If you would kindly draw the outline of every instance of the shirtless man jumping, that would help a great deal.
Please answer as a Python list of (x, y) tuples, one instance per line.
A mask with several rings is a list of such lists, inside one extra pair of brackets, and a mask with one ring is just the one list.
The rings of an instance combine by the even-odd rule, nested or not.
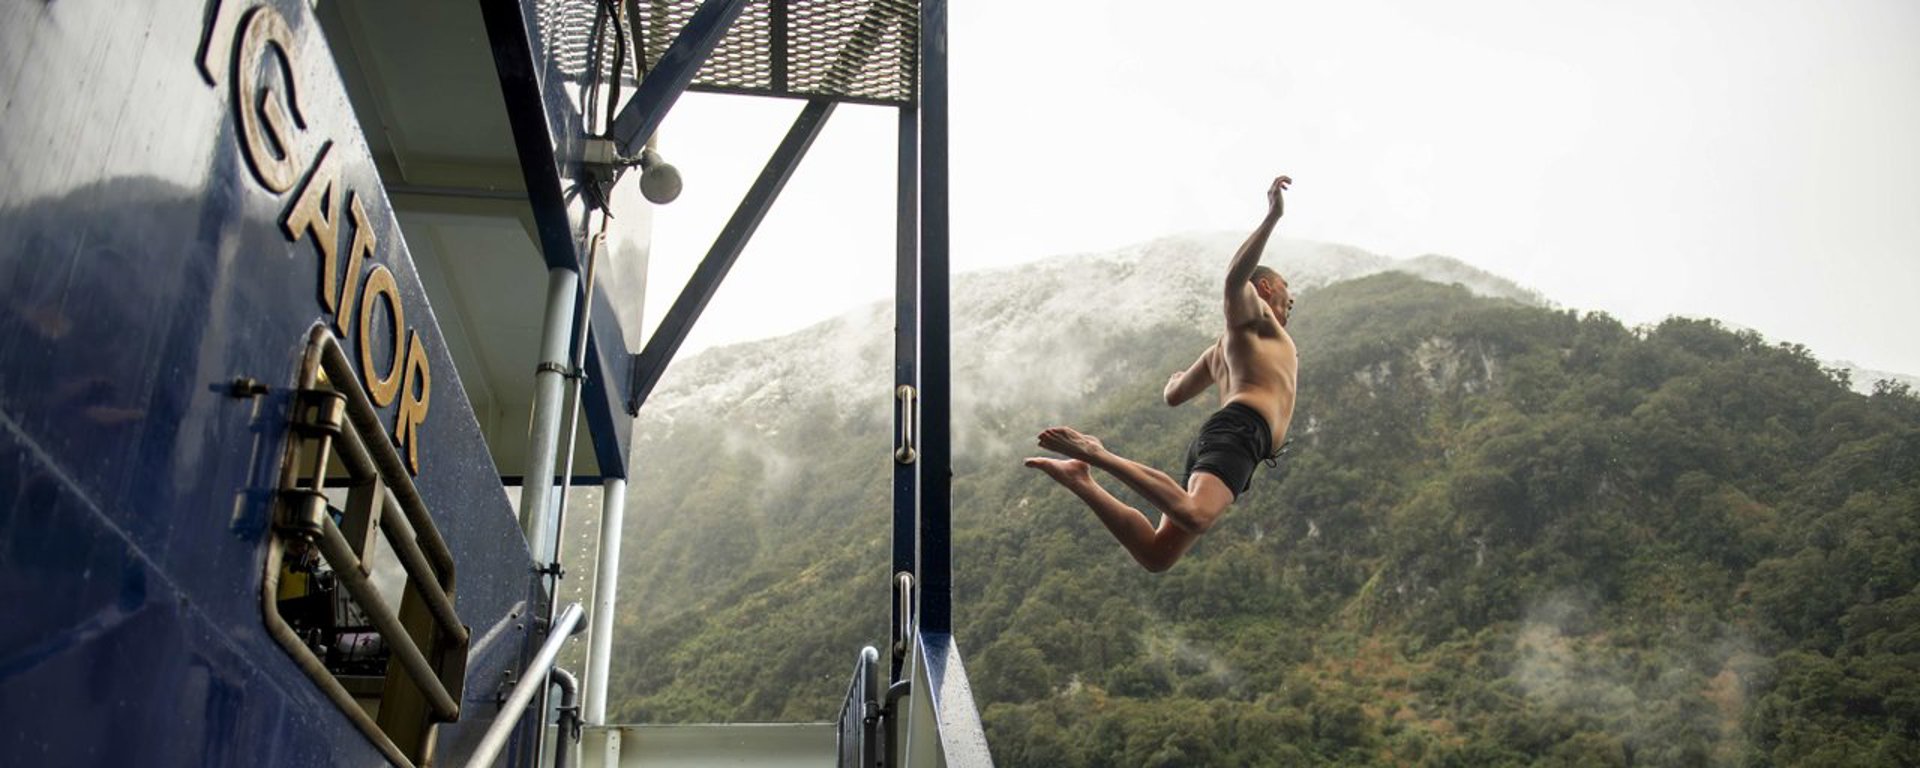
[[(1178, 406), (1218, 383), (1223, 407), (1208, 418), (1187, 451), (1185, 487), (1164, 472), (1108, 451), (1099, 439), (1065, 426), (1050, 427), (1038, 435), (1038, 446), (1070, 458), (1028, 458), (1024, 464), (1042, 471), (1082, 499), (1123, 546), (1147, 571), (1160, 572), (1172, 567), (1250, 485), (1254, 468), (1261, 460), (1273, 458), (1288, 429), (1294, 411), (1298, 354), (1286, 327), (1293, 302), (1286, 282), (1276, 271), (1257, 264), (1272, 231), (1283, 213), (1283, 193), (1292, 181), (1284, 175), (1275, 179), (1268, 192), (1268, 214), (1235, 254), (1224, 280), (1225, 333), (1186, 370), (1172, 375), (1162, 393), (1168, 406)], [(1162, 515), (1156, 526), (1144, 513), (1120, 501), (1093, 480), (1089, 467), (1104, 470), (1147, 499)]]

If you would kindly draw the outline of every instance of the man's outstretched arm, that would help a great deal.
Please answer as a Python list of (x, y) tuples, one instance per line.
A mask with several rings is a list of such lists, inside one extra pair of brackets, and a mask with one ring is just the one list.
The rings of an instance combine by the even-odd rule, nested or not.
[(1163, 391), (1163, 397), (1168, 406), (1178, 406), (1203, 392), (1216, 381), (1213, 371), (1218, 353), (1218, 344), (1208, 347), (1186, 371), (1173, 373)]
[(1273, 230), (1282, 216), (1284, 207), (1283, 193), (1291, 184), (1291, 178), (1282, 174), (1274, 180), (1268, 191), (1269, 209), (1260, 224), (1243, 244), (1230, 263), (1224, 284), (1225, 311), (1229, 328), (1256, 321), (1260, 317), (1259, 298), (1249, 282)]

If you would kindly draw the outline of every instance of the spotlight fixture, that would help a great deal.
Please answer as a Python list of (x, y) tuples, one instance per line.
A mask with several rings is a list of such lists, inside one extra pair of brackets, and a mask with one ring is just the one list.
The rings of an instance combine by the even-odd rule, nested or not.
[(656, 204), (663, 205), (673, 202), (682, 192), (682, 179), (677, 168), (663, 159), (655, 149), (648, 147), (643, 150), (638, 163), (642, 171), (640, 185), (644, 198)]

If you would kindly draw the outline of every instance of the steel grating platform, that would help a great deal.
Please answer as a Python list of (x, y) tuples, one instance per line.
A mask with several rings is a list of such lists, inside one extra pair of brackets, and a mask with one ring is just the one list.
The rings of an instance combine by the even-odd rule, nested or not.
[[(919, 0), (750, 0), (698, 73), (689, 90), (800, 98), (824, 98), (859, 103), (902, 104), (913, 102), (917, 71)], [(599, 7), (595, 0), (545, 0), (539, 3), (537, 19), (543, 43), (564, 76), (575, 81), (584, 74), (594, 53), (590, 42)], [(700, 0), (624, 0), (647, 69), (653, 68), (699, 8)]]

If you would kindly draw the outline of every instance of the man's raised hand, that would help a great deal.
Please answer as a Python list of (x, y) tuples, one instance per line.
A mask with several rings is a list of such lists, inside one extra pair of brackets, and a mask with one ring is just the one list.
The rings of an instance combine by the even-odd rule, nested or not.
[(1279, 175), (1272, 183), (1267, 194), (1271, 215), (1277, 218), (1283, 214), (1284, 205), (1283, 192), (1288, 189), (1292, 181), (1290, 177), (1285, 175)]

